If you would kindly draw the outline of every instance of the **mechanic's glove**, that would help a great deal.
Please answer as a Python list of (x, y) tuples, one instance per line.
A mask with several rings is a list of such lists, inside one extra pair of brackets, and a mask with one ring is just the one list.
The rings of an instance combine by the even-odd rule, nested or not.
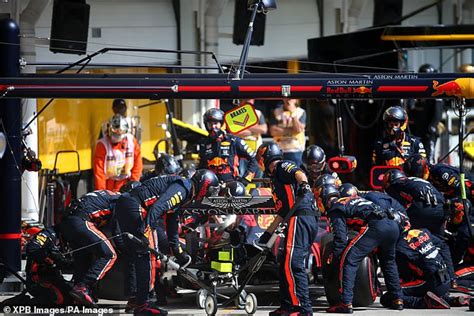
[(229, 230), (228, 232), (230, 236), (230, 240), (231, 246), (236, 247), (240, 245), (244, 242), (245, 237), (244, 232), (245, 234), (244, 228), (240, 226), (233, 230)]
[(454, 201), (454, 204), (452, 204), (452, 215), (451, 219), (453, 224), (458, 225), (460, 225), (463, 221), (464, 216), (465, 212), (464, 205), (462, 201), (463, 200), (459, 201)]
[(424, 190), (420, 191), (420, 197), (425, 203), (425, 205), (430, 206), (436, 206), (438, 203), (436, 196), (433, 193), (432, 189), (428, 187)]
[(243, 177), (238, 176), (235, 180), (242, 183), (245, 187), (246, 186), (251, 183), (250, 182), (248, 179), (247, 179)]
[(309, 186), (308, 182), (303, 182), (298, 185), (297, 194), (298, 196), (302, 197), (306, 195), (308, 193), (312, 193), (310, 185)]
[(258, 247), (259, 246), (263, 248), (268, 246), (267, 245), (267, 244), (270, 239), (272, 235), (272, 234), (267, 231), (265, 231), (260, 237), (256, 243)]
[(370, 213), (370, 217), (377, 219), (380, 219), (387, 218), (387, 214), (381, 209), (378, 207), (377, 207)]
[(192, 259), (189, 255), (183, 252), (182, 252), (175, 254), (175, 262), (179, 264), (181, 268), (185, 268), (191, 263)]
[(64, 267), (70, 265), (72, 262), (71, 258), (67, 258), (57, 249), (52, 249), (51, 251), (50, 249), (49, 257), (53, 260), (56, 265), (60, 267)]

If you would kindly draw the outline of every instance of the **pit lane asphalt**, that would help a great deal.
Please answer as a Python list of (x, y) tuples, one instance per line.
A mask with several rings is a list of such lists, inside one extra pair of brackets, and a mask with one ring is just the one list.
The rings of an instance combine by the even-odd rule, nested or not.
[[(468, 307), (459, 307), (448, 310), (422, 310), (406, 309), (402, 311), (395, 311), (386, 309), (381, 306), (377, 300), (371, 307), (359, 307), (354, 309), (354, 315), (407, 315), (461, 315), (468, 312)], [(164, 307), (168, 311), (170, 315), (206, 315), (205, 310), (197, 308), (196, 297), (196, 293), (188, 290), (180, 290), (181, 298), (174, 298), (168, 299), (168, 305)], [(257, 312), (253, 315), (268, 315), (268, 313), (278, 307), (278, 285), (250, 286), (246, 288), (247, 292), (256, 294), (258, 302), (258, 307)], [(311, 295), (313, 302), (313, 311), (315, 315), (322, 313), (325, 314), (325, 309), (329, 306), (323, 294), (323, 289), (318, 286), (311, 288)], [(126, 301), (114, 301), (101, 299), (98, 304), (98, 308), (113, 308), (113, 316), (114, 315), (125, 315), (124, 309)], [(246, 315), (245, 311), (244, 311), (231, 306), (227, 307), (219, 307), (218, 311), (216, 315)], [(10, 296), (0, 296), (0, 302), (9, 297)], [(6, 315), (20, 315), (11, 313)], [(104, 316), (108, 315), (112, 314), (104, 314)]]

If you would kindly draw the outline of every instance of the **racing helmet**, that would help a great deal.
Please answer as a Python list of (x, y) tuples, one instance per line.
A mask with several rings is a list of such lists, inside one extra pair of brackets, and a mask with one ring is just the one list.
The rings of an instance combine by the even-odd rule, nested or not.
[(229, 195), (235, 197), (240, 196), (244, 196), (246, 193), (244, 184), (239, 181), (233, 181), (226, 184), (227, 191)]
[(123, 140), (129, 129), (129, 125), (126, 118), (120, 114), (116, 114), (110, 119), (109, 124), (109, 129), (108, 133), (112, 143), (118, 143)]
[(211, 192), (216, 191), (212, 189), (218, 186), (219, 182), (217, 176), (211, 171), (207, 169), (198, 169), (194, 174), (191, 179), (193, 186), (193, 196), (195, 200), (200, 201)]
[(212, 123), (216, 123), (217, 122), (221, 123), (221, 128), (224, 122), (224, 113), (222, 110), (215, 108), (211, 108), (205, 112), (203, 116), (203, 120), (205, 128), (208, 132), (210, 137), (213, 138), (217, 138), (224, 132), (219, 128), (213, 128)]
[[(386, 130), (388, 135), (395, 136), (406, 130), (408, 122), (408, 117), (407, 113), (403, 107), (399, 106), (393, 106), (386, 109), (383, 115), (383, 119)], [(400, 123), (400, 128), (394, 127), (390, 127), (389, 122), (396, 122)]]
[(308, 172), (312, 174), (318, 173), (322, 171), (326, 164), (326, 156), (324, 150), (320, 147), (316, 145), (311, 145), (305, 150), (303, 154), (302, 159), (303, 164)]
[(426, 63), (426, 64), (421, 65), (418, 70), (419, 73), (436, 73), (437, 71), (437, 69), (431, 64)]
[(340, 197), (351, 197), (358, 196), (359, 194), (359, 192), (356, 186), (350, 183), (344, 183), (339, 187)]
[(120, 194), (121, 193), (124, 193), (129, 192), (138, 187), (141, 186), (141, 182), (139, 181), (129, 181), (119, 189)]
[(155, 164), (155, 173), (158, 175), (174, 175), (179, 174), (182, 168), (181, 167), (175, 157), (167, 154), (166, 153), (162, 153), (158, 158)]
[(323, 211), (327, 211), (332, 205), (330, 203), (331, 198), (335, 197), (338, 198), (340, 197), (340, 193), (338, 189), (335, 185), (331, 184), (323, 184), (319, 191), (319, 198), (321, 199), (322, 205), (324, 209)]
[(404, 172), (398, 169), (391, 169), (384, 174), (383, 179), (383, 188), (386, 189), (393, 183), (396, 181), (400, 181), (408, 179)]
[(316, 180), (314, 185), (316, 188), (320, 188), (324, 185), (329, 184), (327, 185), (332, 185), (338, 188), (339, 184), (336, 178), (331, 174), (321, 174)]
[(427, 180), (429, 173), (428, 164), (426, 158), (419, 154), (420, 153), (415, 153), (407, 158), (404, 163), (403, 166), (403, 170), (407, 175), (420, 178)]
[(282, 160), (283, 158), (283, 153), (281, 149), (276, 143), (272, 142), (269, 143), (261, 144), (257, 151), (256, 158), (256, 159), (261, 170), (267, 171), (268, 173), (268, 167), (270, 163), (276, 160)]

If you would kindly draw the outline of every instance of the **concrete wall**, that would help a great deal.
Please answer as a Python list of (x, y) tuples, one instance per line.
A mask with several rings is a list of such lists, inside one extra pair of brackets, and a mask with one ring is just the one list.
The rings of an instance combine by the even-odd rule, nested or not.
[[(104, 47), (124, 47), (177, 49), (176, 23), (171, 1), (167, 0), (88, 0), (91, 6), (88, 51), (93, 52)], [(314, 0), (278, 0), (278, 9), (267, 14), (265, 45), (260, 47), (252, 46), (249, 55), (249, 61), (288, 59), (293, 58), (305, 58), (307, 54), (306, 40), (320, 35), (318, 9)], [(372, 26), (373, 0), (334, 0), (324, 2), (324, 35), (331, 35), (343, 29), (340, 23), (351, 23), (350, 29), (358, 29)], [(234, 9), (234, 0), (229, 0), (218, 22), (220, 34), (218, 52), (220, 62), (237, 64), (242, 46), (233, 45), (231, 36), (233, 31)], [(154, 64), (175, 63), (177, 57), (173, 54), (154, 54), (114, 53), (96, 58), (92, 61), (99, 63), (119, 63), (134, 64), (139, 63)], [(454, 62), (460, 62), (452, 56), (452, 50), (444, 50), (440, 60), (440, 50), (431, 50), (411, 51), (408, 55), (408, 69), (413, 70), (423, 63), (428, 62), (438, 65), (442, 59), (444, 71), (454, 71)], [(182, 24), (184, 39), (194, 39), (199, 41), (199, 37), (188, 35), (199, 30), (200, 16), (196, 11), (205, 7), (205, 0), (182, 0), (182, 11), (192, 12), (183, 17)], [(51, 53), (46, 40), (37, 40), (38, 61), (67, 62), (77, 60), (78, 56)], [(437, 23), (437, 9), (433, 8), (403, 22), (403, 25), (432, 25)], [(52, 7), (52, 1), (43, 13), (37, 27), (37, 37), (48, 38), (50, 34)], [(418, 8), (432, 3), (432, 0), (404, 1), (403, 15), (411, 12)], [(445, 1), (443, 5), (443, 24), (450, 24), (454, 23), (453, 2)], [(343, 15), (341, 8), (350, 8), (353, 1), (358, 1), (360, 5), (360, 14), (352, 20)], [(464, 9), (462, 23), (470, 23), (474, 19), (469, 0)], [(461, 54), (463, 61), (470, 62), (472, 58), (469, 48)], [(92, 28), (99, 28), (102, 34), (100, 38), (92, 38)], [(192, 58), (185, 63), (194, 63)]]
[[(105, 47), (126, 47), (160, 49), (177, 49), (176, 24), (171, 1), (165, 0), (138, 0), (134, 1), (118, 0), (88, 0), (91, 7), (90, 14), (88, 45), (88, 52), (93, 52)], [(93, 59), (95, 63), (125, 63), (130, 64), (143, 63), (150, 64), (172, 63), (176, 61), (176, 55), (162, 54), (111, 53)], [(37, 47), (37, 61), (44, 61), (65, 62), (79, 60), (80, 56), (50, 53), (48, 44), (42, 44)], [(50, 38), (53, 0), (42, 14), (37, 26), (37, 37)], [(100, 28), (103, 35), (99, 38), (92, 38), (92, 28)]]

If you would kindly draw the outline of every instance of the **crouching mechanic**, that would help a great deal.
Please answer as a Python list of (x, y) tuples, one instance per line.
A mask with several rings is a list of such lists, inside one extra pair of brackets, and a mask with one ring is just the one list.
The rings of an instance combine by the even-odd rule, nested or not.
[[(70, 294), (79, 302), (86, 305), (95, 305), (92, 291), (98, 281), (102, 279), (115, 263), (117, 256), (115, 250), (110, 241), (100, 229), (106, 226), (110, 221), (113, 215), (114, 206), (120, 195), (116, 193), (106, 190), (98, 190), (86, 194), (80, 198), (71, 202), (60, 225), (61, 232), (65, 242), (67, 242), (73, 250), (84, 247), (83, 249), (74, 252), (74, 287)], [(112, 233), (116, 233), (116, 228), (112, 226)]]
[(63, 255), (60, 250), (60, 240), (54, 227), (50, 227), (42, 230), (32, 237), (26, 246), (26, 254), (27, 258), (26, 271), (26, 290), (34, 297), (30, 302), (31, 305), (65, 305), (73, 303), (73, 300), (69, 293), (73, 286), (63, 278), (60, 269), (70, 263)]
[[(357, 270), (361, 261), (376, 248), (380, 249), (378, 255), (388, 292), (391, 293), (392, 300), (389, 305), (391, 309), (402, 310), (403, 306), (402, 294), (399, 281), (399, 277), (395, 260), (395, 247), (400, 233), (398, 224), (390, 218), (390, 213), (372, 202), (358, 196), (352, 196), (340, 198), (339, 190), (333, 185), (326, 184), (321, 187), (320, 197), (329, 218), (332, 231), (334, 235), (334, 245), (331, 263), (340, 264), (339, 277), (341, 289), (341, 303), (328, 308), (327, 313), (352, 313), (353, 291)], [(362, 226), (359, 233), (352, 241), (348, 243), (348, 230), (347, 225), (354, 221)]]
[[(141, 186), (136, 187), (128, 193), (124, 193), (117, 202), (116, 211), (116, 217), (121, 231), (130, 233), (149, 244), (149, 247), (155, 248), (156, 238), (154, 231), (159, 224), (160, 219), (168, 210), (175, 210), (181, 205), (193, 199), (200, 200), (209, 192), (210, 187), (218, 185), (218, 179), (212, 171), (206, 170), (198, 170), (190, 180), (180, 176), (167, 176), (155, 177), (143, 182)], [(147, 249), (137, 245), (124, 237), (125, 246), (124, 251), (134, 269), (133, 271), (127, 270), (126, 283), (126, 294), (129, 298), (128, 306), (135, 306), (133, 314), (146, 315), (156, 315), (160, 314), (167, 315), (166, 311), (152, 305), (148, 299), (149, 293), (153, 288), (156, 257)], [(178, 263), (182, 265), (189, 262), (189, 256), (180, 255), (175, 253)]]
[[(273, 194), (278, 215), (269, 227), (262, 235), (259, 240), (258, 244), (266, 244), (277, 226), (284, 221), (288, 213), (292, 212), (285, 230), (285, 240), (283, 244), (283, 250), (279, 262), (280, 307), (269, 315), (312, 315), (311, 301), (309, 296), (308, 279), (304, 263), (309, 253), (311, 246), (317, 235), (318, 224), (316, 208), (314, 197), (305, 174), (295, 163), (289, 160), (283, 160), (283, 151), (274, 143), (268, 143), (260, 146), (257, 152), (257, 159), (259, 166), (271, 179)], [(298, 201), (295, 200), (298, 195)]]
[[(406, 308), (425, 309), (423, 308), (436, 309), (447, 309), (451, 306), (458, 306), (465, 305), (468, 301), (464, 296), (450, 297), (448, 292), (451, 286), (451, 278), (449, 274), (446, 262), (452, 261), (449, 252), (440, 250), (447, 247), (444, 242), (437, 237), (433, 235), (426, 228), (411, 229), (409, 219), (402, 214), (397, 214), (396, 216), (402, 230), (396, 249), (396, 260), (400, 276), (403, 295), (404, 304)], [(382, 305), (386, 306), (391, 300), (389, 294), (384, 294), (380, 300)]]

